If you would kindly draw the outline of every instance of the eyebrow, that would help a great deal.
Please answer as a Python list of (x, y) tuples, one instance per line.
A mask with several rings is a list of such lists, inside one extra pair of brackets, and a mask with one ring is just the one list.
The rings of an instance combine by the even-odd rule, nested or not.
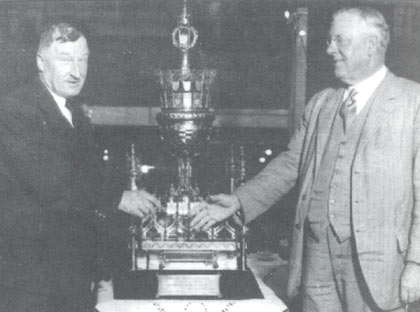
[[(63, 52), (59, 52), (59, 56), (72, 56), (70, 53), (62, 51)], [(87, 52), (81, 55), (82, 56), (89, 56), (89, 54), (91, 53)]]

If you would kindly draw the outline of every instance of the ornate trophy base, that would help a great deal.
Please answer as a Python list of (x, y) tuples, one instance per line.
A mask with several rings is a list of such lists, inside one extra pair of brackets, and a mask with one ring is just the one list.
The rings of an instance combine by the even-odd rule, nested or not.
[(126, 300), (145, 299), (166, 299), (170, 298), (183, 299), (189, 298), (200, 299), (219, 299), (230, 300), (253, 299), (261, 299), (263, 296), (252, 272), (248, 270), (244, 271), (219, 271), (215, 272), (203, 271), (192, 271), (146, 270), (140, 271), (128, 272), (117, 276), (113, 279), (114, 289), (114, 298)]

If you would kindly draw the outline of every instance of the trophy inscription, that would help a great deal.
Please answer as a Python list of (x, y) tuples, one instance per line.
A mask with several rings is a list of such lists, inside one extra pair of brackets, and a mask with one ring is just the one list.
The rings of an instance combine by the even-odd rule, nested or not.
[(158, 291), (157, 296), (158, 298), (165, 297), (174, 297), (185, 296), (187, 293), (189, 296), (210, 297), (221, 297), (220, 289), (219, 285), (220, 281), (220, 274), (171, 274), (158, 274)]

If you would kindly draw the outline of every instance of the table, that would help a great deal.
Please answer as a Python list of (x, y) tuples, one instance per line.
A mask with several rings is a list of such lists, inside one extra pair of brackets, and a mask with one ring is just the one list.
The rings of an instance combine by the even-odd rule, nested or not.
[(249, 269), (254, 273), (257, 282), (265, 299), (229, 300), (221, 300), (167, 299), (145, 300), (113, 300), (112, 283), (102, 285), (98, 291), (98, 303), (95, 309), (99, 312), (189, 312), (236, 312), (253, 311), (276, 312), (284, 312), (288, 311), (287, 307), (280, 298), (275, 295), (274, 291), (264, 284), (263, 279), (264, 277), (279, 266), (286, 263), (275, 254), (261, 253), (255, 253), (247, 257)]

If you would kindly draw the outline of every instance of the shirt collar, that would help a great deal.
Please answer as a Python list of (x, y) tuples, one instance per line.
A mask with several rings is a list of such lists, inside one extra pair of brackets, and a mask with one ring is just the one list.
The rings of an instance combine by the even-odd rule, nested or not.
[(378, 86), (384, 78), (387, 72), (387, 68), (384, 64), (379, 70), (369, 77), (353, 86), (349, 87), (356, 90), (358, 94), (369, 93), (373, 93), (373, 92)]
[(355, 85), (349, 87), (346, 90), (345, 97), (351, 89), (356, 89), (356, 94), (354, 98), (356, 106), (356, 113), (359, 113), (365, 106), (377, 88), (384, 78), (388, 70), (384, 64), (379, 70), (369, 77)]
[(62, 108), (65, 107), (66, 101), (67, 100), (63, 97), (56, 94), (50, 90), (48, 89), (53, 97), (58, 106)]
[(41, 80), (44, 84), (47, 90), (49, 91), (58, 107), (61, 113), (68, 121), (71, 125), (72, 126), (74, 126), (73, 123), (72, 113), (70, 111), (66, 106), (66, 98), (63, 97), (58, 95), (55, 93), (49, 88), (46, 85), (46, 84)]
[(66, 100), (64, 97), (58, 95), (51, 90), (40, 76), (40, 80), (42, 83), (52, 96), (54, 100), (60, 108), (65, 108)]

